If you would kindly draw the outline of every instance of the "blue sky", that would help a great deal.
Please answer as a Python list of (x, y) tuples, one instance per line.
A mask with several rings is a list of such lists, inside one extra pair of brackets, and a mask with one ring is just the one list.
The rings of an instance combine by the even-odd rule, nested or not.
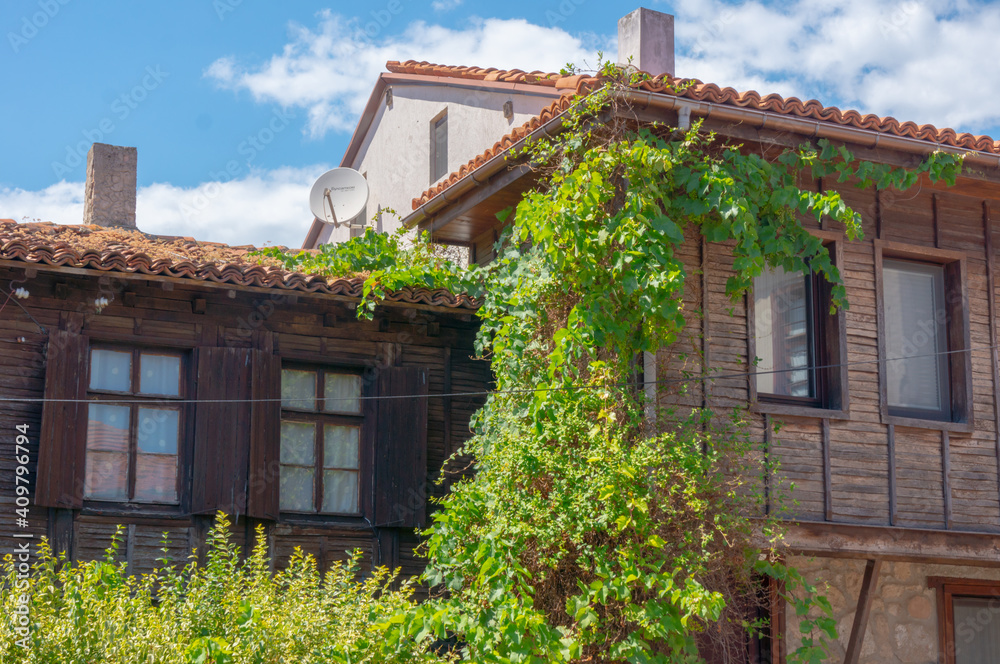
[[(615, 53), (616, 20), (634, 6), (587, 0), (548, 0), (477, 3), (470, 0), (376, 0), (372, 3), (268, 2), (257, 0), (181, 0), (137, 3), (120, 0), (5, 0), (0, 15), (0, 85), (5, 97), (0, 148), (0, 216), (80, 223), (86, 151), (94, 140), (139, 147), (139, 227), (150, 232), (182, 234), (235, 243), (299, 243), (309, 222), (305, 193), (317, 173), (339, 163), (362, 105), (386, 59), (417, 58), (446, 63), (551, 70), (568, 61), (593, 61), (598, 48)], [(679, 0), (646, 5), (677, 16), (678, 73), (745, 89), (821, 98), (823, 102), (981, 133), (1000, 134), (1000, 67), (992, 45), (1000, 25), (1000, 8), (994, 3), (799, 0), (785, 3)], [(240, 164), (236, 173), (224, 172), (232, 159)]]

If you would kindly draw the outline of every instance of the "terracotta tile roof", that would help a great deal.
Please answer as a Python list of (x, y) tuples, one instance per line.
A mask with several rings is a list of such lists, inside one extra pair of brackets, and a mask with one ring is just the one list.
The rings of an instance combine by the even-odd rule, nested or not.
[[(776, 94), (762, 95), (753, 90), (743, 92), (694, 79), (684, 79), (663, 74), (646, 79), (633, 87), (638, 90), (674, 95), (682, 98), (794, 116), (988, 153), (1000, 154), (1000, 143), (987, 136), (959, 133), (950, 128), (939, 129), (929, 124), (919, 125), (913, 122), (901, 122), (891, 117), (884, 117), (826, 106), (815, 100), (803, 101), (795, 97), (786, 98)], [(570, 106), (574, 98), (588, 93), (600, 84), (600, 78), (580, 74), (569, 76), (553, 73), (531, 72), (440, 65), (410, 60), (403, 63), (392, 61), (386, 67), (393, 72), (484, 80), (497, 80), (555, 87), (564, 91), (564, 96), (547, 107), (536, 117), (509, 133), (488, 149), (413, 200), (411, 205), (416, 209), (453, 185), (478, 167), (496, 156)]]
[[(217, 243), (197, 241), (189, 237), (159, 236), (122, 228), (108, 228), (92, 225), (61, 225), (48, 222), (19, 223), (9, 219), (0, 219), (0, 259), (48, 265), (181, 278), (242, 286), (264, 287), (361, 298), (364, 278), (358, 275), (337, 278), (299, 273), (284, 269), (275, 259), (251, 255), (254, 246), (231, 246)], [(474, 309), (478, 304), (466, 295), (455, 295), (443, 289), (407, 288), (388, 294), (387, 300), (442, 307)]]

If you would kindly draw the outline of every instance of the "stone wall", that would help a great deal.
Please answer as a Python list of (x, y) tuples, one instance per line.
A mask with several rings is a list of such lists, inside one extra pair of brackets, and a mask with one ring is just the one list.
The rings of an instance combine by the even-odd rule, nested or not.
[[(938, 576), (1000, 580), (1000, 569), (961, 566), (884, 562), (873, 597), (866, 635), (859, 660), (861, 664), (937, 664), (939, 644), (936, 592), (927, 586), (927, 577)], [(797, 569), (829, 599), (838, 623), (838, 640), (833, 645), (831, 662), (843, 661), (853, 621), (865, 566), (865, 560), (793, 557), (787, 561)], [(793, 652), (801, 643), (799, 621), (789, 606), (786, 611), (787, 652)]]

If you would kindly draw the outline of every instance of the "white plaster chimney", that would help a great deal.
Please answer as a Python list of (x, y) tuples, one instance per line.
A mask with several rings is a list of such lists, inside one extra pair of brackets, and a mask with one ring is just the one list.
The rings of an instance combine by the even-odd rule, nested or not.
[(132, 228), (136, 226), (137, 149), (133, 147), (121, 147), (95, 142), (88, 153), (83, 224)]
[(654, 75), (665, 73), (674, 74), (674, 16), (641, 7), (618, 20), (618, 62), (623, 65), (629, 64), (629, 56), (633, 66)]

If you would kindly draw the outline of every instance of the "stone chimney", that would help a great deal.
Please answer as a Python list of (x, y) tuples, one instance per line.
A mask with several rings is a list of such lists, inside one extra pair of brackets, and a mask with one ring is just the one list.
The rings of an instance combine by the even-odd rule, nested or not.
[(631, 55), (631, 64), (639, 69), (655, 75), (665, 73), (676, 74), (674, 66), (674, 16), (660, 12), (643, 8), (639, 8), (618, 20), (618, 62), (624, 66)]
[(137, 149), (133, 147), (121, 147), (95, 142), (88, 153), (83, 224), (95, 224), (100, 226), (132, 228), (136, 228)]

